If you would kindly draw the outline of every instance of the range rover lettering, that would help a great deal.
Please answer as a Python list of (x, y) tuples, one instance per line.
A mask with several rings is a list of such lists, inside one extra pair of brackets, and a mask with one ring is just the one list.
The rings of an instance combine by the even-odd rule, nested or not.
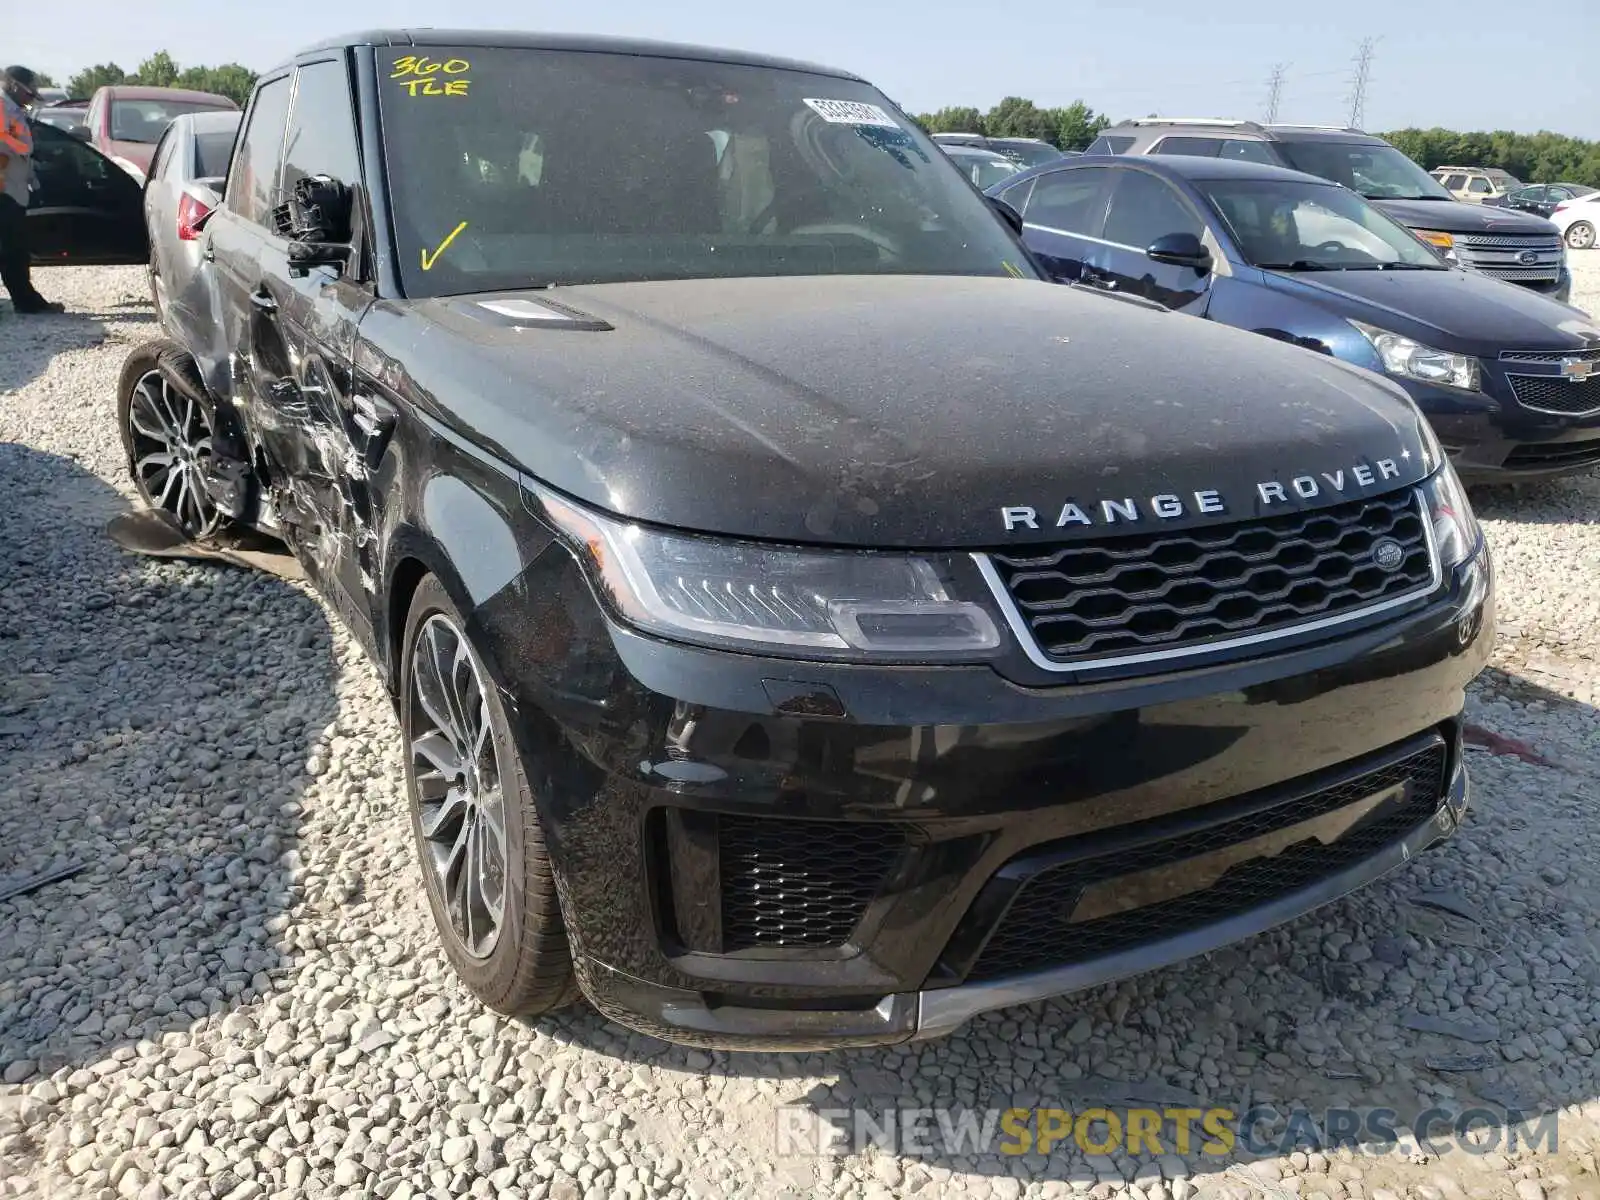
[(316, 46), (262, 77), (245, 117), (223, 198), (200, 229), (215, 277), (213, 335), (151, 344), (130, 356), (118, 400), (131, 473), (144, 496), (197, 537), (232, 521), (280, 535), (376, 663), (397, 703), (420, 874), (448, 961), (487, 1006), (532, 1016), (584, 995), (616, 1021), (683, 1043), (788, 1049), (892, 1043), (949, 1033), (975, 1014), (1172, 963), (1298, 916), (1396, 868), (1454, 831), (1468, 804), (1459, 714), (1493, 637), (1491, 566), (1474, 516), (1428, 425), (1404, 393), (1382, 377), (1276, 342), (1043, 280), (1013, 226), (890, 101), (860, 78), (828, 68), (700, 48), (558, 36), (429, 30), (365, 34)]

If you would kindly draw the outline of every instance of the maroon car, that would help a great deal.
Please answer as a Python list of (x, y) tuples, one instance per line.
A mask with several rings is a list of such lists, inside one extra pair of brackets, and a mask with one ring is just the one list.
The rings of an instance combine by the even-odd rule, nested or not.
[(237, 110), (239, 105), (225, 96), (182, 89), (118, 85), (98, 88), (91, 99), (87, 117), (88, 139), (93, 146), (121, 165), (134, 168), (141, 179), (147, 173), (158, 141), (170, 122), (179, 115), (204, 111)]

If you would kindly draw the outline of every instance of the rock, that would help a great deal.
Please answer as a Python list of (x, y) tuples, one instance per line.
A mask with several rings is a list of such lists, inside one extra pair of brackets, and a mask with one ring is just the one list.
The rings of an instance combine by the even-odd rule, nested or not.
[(1452, 1037), (1479, 1044), (1494, 1042), (1500, 1037), (1498, 1023), (1455, 1021), (1419, 1012), (1411, 1012), (1404, 1015), (1401, 1020), (1402, 1027), (1416, 1031)]

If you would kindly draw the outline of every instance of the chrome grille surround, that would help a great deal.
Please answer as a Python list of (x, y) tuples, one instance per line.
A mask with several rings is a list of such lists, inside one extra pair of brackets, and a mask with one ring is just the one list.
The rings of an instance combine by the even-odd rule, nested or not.
[[(1219, 558), (1255, 558), (1249, 572), (1282, 567), (1267, 560), (1278, 548), (1246, 555), (1229, 545), (1242, 537), (1274, 532), (1274, 522), (1299, 520), (1302, 532), (1315, 523), (1325, 535), (1328, 523), (1346, 520), (1328, 553), (1350, 558), (1351, 550), (1341, 544), (1348, 533), (1368, 532), (1370, 546), (1404, 522), (1414, 521), (1421, 529), (1407, 539), (1407, 587), (1312, 615), (1249, 624), (1248, 617), (1230, 632), (1185, 641), (1181, 637), (1140, 649), (1122, 648), (1104, 653), (1052, 653), (1035, 631), (1041, 614), (1027, 614), (1015, 591), (1018, 576), (1027, 572), (1016, 560), (1100, 554), (1120, 562), (1093, 582), (1103, 584), (1125, 571), (1149, 571), (1153, 565), (1129, 549), (1140, 537), (1098, 539), (1058, 546), (1017, 546), (1001, 551), (971, 555), (1029, 661), (1046, 671), (1081, 673), (1139, 667), (1155, 670), (1181, 667), (1184, 660), (1334, 629), (1425, 598), (1439, 588), (1443, 578), (1431, 525), (1419, 487), (1330, 506), (1231, 524), (1170, 531), (1140, 531), (1152, 549), (1188, 541), (1208, 563)], [(1195, 583), (1189, 579), (1132, 592), (1127, 598), (1131, 607), (1142, 595), (1164, 598), (1179, 585)], [(1349, 518), (1367, 519), (1374, 507), (1386, 509), (1396, 523), (1377, 530)], [(1187, 619), (1198, 606), (1167, 606), (1170, 611)], [(1426, 579), (1411, 583), (1421, 575), (1416, 556), (1425, 554)], [(1354, 582), (1357, 570), (1353, 563), (1348, 577), (1335, 583), (1340, 588)], [(1304, 533), (1294, 533), (1285, 542), (1306, 542)], [(1231, 597), (1220, 595), (1209, 604), (1213, 608)], [(1117, 627), (1098, 617), (1102, 630)]]

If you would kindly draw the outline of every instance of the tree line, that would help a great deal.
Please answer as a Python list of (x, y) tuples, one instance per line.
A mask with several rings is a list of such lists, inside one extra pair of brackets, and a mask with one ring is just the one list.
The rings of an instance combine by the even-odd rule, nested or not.
[[(1528, 183), (1564, 181), (1600, 187), (1600, 143), (1543, 131), (1532, 134), (1508, 132), (1460, 132), (1437, 127), (1429, 129), (1406, 128), (1380, 135), (1426, 169), (1447, 165), (1497, 167)], [(943, 108), (914, 118), (929, 133), (964, 132), (996, 137), (1026, 137), (1044, 140), (1061, 149), (1085, 149), (1112, 121), (1080, 100), (1061, 108), (1042, 108), (1024, 97), (1007, 97), (986, 112), (972, 106)]]
[(929, 133), (953, 132), (974, 133), (992, 137), (1019, 137), (1040, 139), (1064, 150), (1083, 150), (1111, 122), (1106, 116), (1095, 112), (1080, 100), (1060, 108), (1040, 108), (1033, 101), (1019, 97), (1007, 97), (985, 113), (974, 107), (949, 107), (913, 118)]
[[(215, 67), (201, 66), (181, 67), (166, 50), (160, 50), (142, 62), (134, 72), (129, 73), (113, 62), (86, 67), (69, 78), (64, 87), (72, 99), (88, 99), (101, 86), (130, 85), (183, 88), (226, 96), (243, 107), (257, 80), (257, 73), (234, 62)], [(57, 86), (42, 72), (39, 77), (40, 86)]]
[(1491, 167), (1502, 169), (1527, 183), (1570, 182), (1600, 188), (1600, 143), (1548, 132), (1525, 134), (1503, 131), (1463, 133), (1436, 127), (1429, 129), (1406, 128), (1381, 135), (1427, 170), (1444, 165)]

